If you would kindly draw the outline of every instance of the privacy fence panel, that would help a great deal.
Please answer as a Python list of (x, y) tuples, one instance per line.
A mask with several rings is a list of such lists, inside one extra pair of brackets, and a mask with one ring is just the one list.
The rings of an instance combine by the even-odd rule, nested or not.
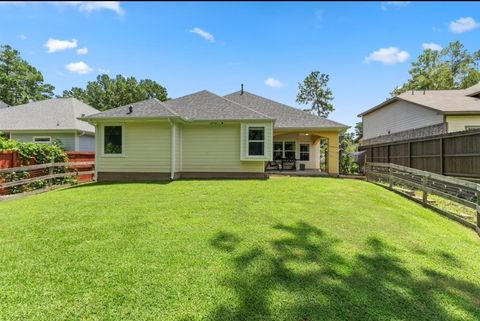
[(407, 140), (367, 146), (361, 146), (360, 150), (367, 150), (367, 162), (382, 163), (391, 163), (444, 175), (461, 177), (480, 178), (480, 130), (473, 130), (433, 136), (420, 139)]

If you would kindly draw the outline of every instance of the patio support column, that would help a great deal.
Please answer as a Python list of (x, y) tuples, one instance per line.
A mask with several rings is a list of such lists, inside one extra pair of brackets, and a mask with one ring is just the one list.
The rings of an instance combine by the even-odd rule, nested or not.
[(172, 181), (175, 177), (175, 173), (176, 153), (176, 123), (169, 119), (171, 127), (171, 152), (170, 150), (171, 155), (170, 174), (170, 178)]
[(328, 139), (328, 161), (327, 172), (331, 175), (339, 175), (339, 132), (321, 132), (321, 136)]

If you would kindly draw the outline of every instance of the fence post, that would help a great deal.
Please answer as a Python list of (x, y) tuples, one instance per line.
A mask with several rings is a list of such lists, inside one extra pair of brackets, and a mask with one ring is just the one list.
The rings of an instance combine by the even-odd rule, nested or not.
[(477, 185), (477, 190), (476, 194), (477, 198), (477, 204), (476, 209), (477, 215), (477, 225), (476, 230), (479, 235), (480, 235), (480, 185)]
[(390, 164), (389, 163), (389, 168), (388, 166), (389, 172), (389, 188), (392, 189), (393, 189), (393, 170)]
[(423, 176), (422, 179), (422, 190), (423, 194), (422, 196), (422, 200), (424, 204), (427, 204), (428, 198), (428, 194), (426, 190), (427, 186), (427, 176)]
[[(54, 174), (54, 160), (52, 157), (51, 162), (49, 168), (49, 174), (50, 176)], [(48, 185), (51, 190), (53, 183), (53, 178), (49, 178), (48, 181)]]

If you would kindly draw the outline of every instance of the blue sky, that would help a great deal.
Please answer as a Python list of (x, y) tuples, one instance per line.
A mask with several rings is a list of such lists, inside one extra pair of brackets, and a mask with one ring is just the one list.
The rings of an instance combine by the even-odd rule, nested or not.
[(22, 56), (42, 72), (47, 82), (55, 85), (57, 94), (74, 86), (83, 86), (102, 72), (155, 80), (166, 87), (172, 98), (205, 89), (223, 95), (238, 90), (242, 82), (249, 91), (297, 107), (295, 100), (299, 83), (310, 71), (318, 70), (331, 76), (330, 86), (335, 96), (334, 105), (336, 110), (329, 118), (351, 125), (358, 121), (357, 114), (383, 101), (394, 87), (407, 79), (409, 66), (422, 50), (422, 45), (445, 46), (451, 41), (459, 40), (470, 50), (480, 50), (480, 2), (398, 2), (307, 2), (255, 3), (251, 2), (203, 3), (144, 3), (124, 2), (95, 3), (71, 2), (62, 4), (13, 2), (0, 4), (0, 44), (9, 44), (21, 51)]

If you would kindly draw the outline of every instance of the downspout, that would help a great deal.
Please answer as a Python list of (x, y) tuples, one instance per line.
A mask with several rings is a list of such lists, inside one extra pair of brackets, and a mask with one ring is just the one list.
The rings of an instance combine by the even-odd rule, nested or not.
[(175, 136), (176, 123), (169, 119), (169, 120), (171, 127), (171, 155), (170, 174), (170, 179), (173, 180), (175, 176), (175, 154), (176, 148), (175, 143), (176, 145)]
[(100, 141), (100, 135), (103, 134), (98, 131), (99, 127), (97, 123), (93, 124), (95, 129), (95, 145), (94, 164), (94, 178), (97, 183), (98, 181), (98, 159), (100, 155), (99, 151), (98, 150), (98, 144)]

